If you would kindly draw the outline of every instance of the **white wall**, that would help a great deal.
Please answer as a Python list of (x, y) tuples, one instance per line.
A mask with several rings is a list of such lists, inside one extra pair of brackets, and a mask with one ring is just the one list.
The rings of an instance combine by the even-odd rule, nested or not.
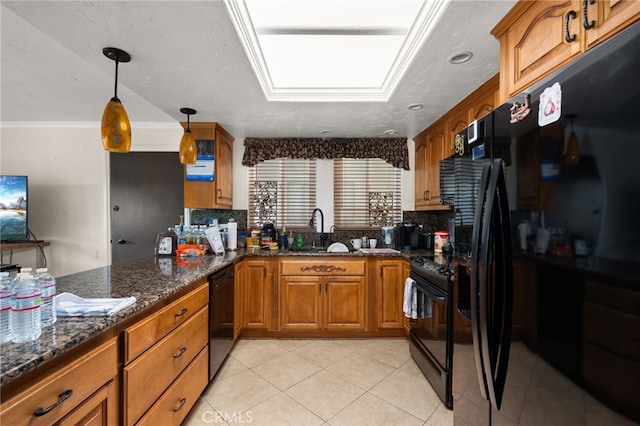
[[(49, 269), (54, 276), (62, 276), (110, 264), (109, 219), (109, 156), (102, 146), (99, 123), (3, 123), (0, 132), (0, 174), (29, 175), (29, 227), (39, 239), (50, 241), (51, 245), (46, 251)], [(182, 130), (179, 124), (132, 123), (132, 151), (178, 151)], [(234, 142), (233, 169), (233, 209), (245, 211), (248, 207), (248, 168), (241, 164), (244, 151), (244, 136), (236, 137)], [(331, 177), (333, 172), (320, 164), (318, 171), (318, 205), (325, 213), (325, 232), (333, 222), (333, 206), (326, 203), (326, 194), (333, 194), (333, 181), (325, 178), (328, 172)], [(414, 143), (408, 140), (410, 171), (403, 171), (402, 179), (403, 191), (402, 210), (414, 210)], [(31, 249), (14, 253), (12, 262), (25, 266), (35, 266), (36, 253)]]
[[(29, 175), (29, 227), (38, 239), (50, 241), (52, 245), (46, 250), (48, 266), (54, 276), (61, 276), (110, 264), (110, 257), (108, 153), (102, 147), (99, 123), (77, 124), (25, 124), (2, 124), (0, 144), (0, 174)], [(133, 150), (141, 151), (177, 151), (182, 131), (177, 122), (175, 126), (132, 125)], [(25, 266), (35, 266), (36, 253), (32, 250), (14, 252), (12, 262)], [(2, 257), (8, 262), (8, 251)]]

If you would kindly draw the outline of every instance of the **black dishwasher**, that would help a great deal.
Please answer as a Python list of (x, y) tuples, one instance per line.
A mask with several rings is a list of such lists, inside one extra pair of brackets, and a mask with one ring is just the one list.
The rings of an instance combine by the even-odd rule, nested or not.
[(212, 380), (233, 347), (234, 315), (234, 272), (233, 265), (230, 265), (209, 276), (208, 280), (209, 284), (209, 350), (210, 354), (209, 371), (209, 380)]

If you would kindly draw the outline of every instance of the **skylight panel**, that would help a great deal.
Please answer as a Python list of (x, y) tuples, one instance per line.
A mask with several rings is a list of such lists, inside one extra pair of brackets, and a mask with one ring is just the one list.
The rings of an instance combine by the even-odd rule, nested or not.
[(405, 70), (444, 10), (449, 0), (426, 1), (422, 0), (295, 0), (283, 1), (261, 0), (225, 0), (225, 4), (249, 59), (268, 100), (311, 101), (387, 101)]

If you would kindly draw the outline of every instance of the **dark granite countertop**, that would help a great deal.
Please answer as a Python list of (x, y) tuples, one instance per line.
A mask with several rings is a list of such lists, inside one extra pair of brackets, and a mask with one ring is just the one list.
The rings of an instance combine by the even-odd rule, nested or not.
[(625, 262), (599, 257), (592, 256), (588, 257), (570, 257), (543, 255), (539, 255), (528, 252), (522, 252), (520, 251), (515, 253), (515, 257), (525, 259), (539, 263), (555, 266), (561, 268), (573, 270), (580, 273), (584, 273), (587, 279), (597, 280), (601, 280), (609, 284), (621, 286), (636, 289), (640, 289), (640, 264), (629, 262)]
[(23, 344), (7, 343), (0, 345), (0, 385), (4, 386), (29, 371), (85, 342), (103, 332), (122, 323), (136, 314), (154, 305), (238, 259), (247, 256), (349, 256), (353, 257), (374, 256), (398, 256), (408, 258), (409, 252), (368, 254), (357, 250), (346, 253), (331, 253), (315, 250), (241, 250), (228, 252), (223, 256), (206, 256), (184, 260), (178, 260), (174, 257), (151, 257), (115, 265), (107, 266), (66, 276), (56, 277), (57, 285), (57, 293), (69, 292), (81, 297), (105, 298), (136, 297), (136, 303), (110, 317), (59, 317), (56, 323), (43, 329), (42, 336), (35, 341)]
[(5, 385), (31, 370), (130, 318), (137, 313), (146, 309), (227, 265), (244, 255), (243, 251), (228, 252), (223, 256), (205, 256), (187, 261), (169, 257), (152, 257), (86, 271), (56, 278), (57, 293), (69, 292), (81, 297), (114, 298), (134, 296), (137, 302), (110, 317), (59, 317), (56, 323), (43, 329), (41, 337), (34, 341), (22, 344), (6, 343), (0, 346), (0, 385)]

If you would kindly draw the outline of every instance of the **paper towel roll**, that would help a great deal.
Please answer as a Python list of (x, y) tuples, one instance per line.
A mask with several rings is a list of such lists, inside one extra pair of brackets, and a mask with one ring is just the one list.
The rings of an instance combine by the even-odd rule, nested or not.
[(237, 248), (237, 222), (229, 220), (228, 224), (227, 247), (230, 250), (236, 250)]

